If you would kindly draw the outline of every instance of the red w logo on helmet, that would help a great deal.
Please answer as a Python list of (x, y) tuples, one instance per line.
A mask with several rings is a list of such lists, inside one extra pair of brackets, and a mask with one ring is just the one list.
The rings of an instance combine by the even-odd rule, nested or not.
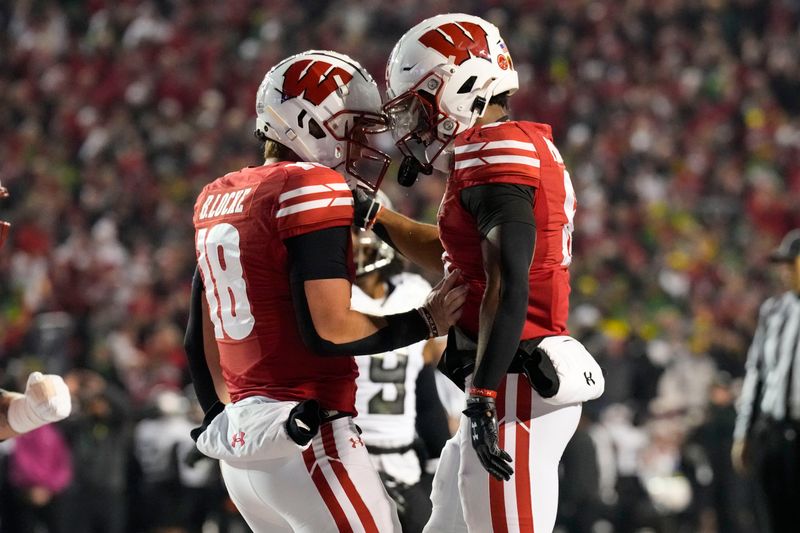
[(472, 57), (480, 57), (490, 61), (489, 48), (486, 31), (479, 25), (474, 23), (466, 22), (447, 23), (427, 32), (420, 37), (419, 41), (426, 46), (435, 50), (447, 58), (453, 57), (455, 64), (459, 65)]
[(341, 68), (332, 65), (326, 62), (307, 59), (296, 62), (291, 65), (284, 74), (283, 93), (283, 101), (301, 96), (315, 105), (319, 105), (339, 87), (347, 84), (352, 78), (352, 74)]

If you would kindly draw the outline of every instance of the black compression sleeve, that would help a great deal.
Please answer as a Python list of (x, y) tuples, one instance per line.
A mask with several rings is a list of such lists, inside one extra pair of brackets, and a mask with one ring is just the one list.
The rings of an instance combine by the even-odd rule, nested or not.
[(480, 323), (481, 328), (491, 328), (484, 354), (479, 354), (480, 362), (474, 373), (473, 387), (496, 390), (511, 363), (516, 352), (527, 315), (529, 288), (529, 271), (536, 239), (536, 232), (533, 210), (534, 188), (504, 184), (490, 184), (465, 189), (461, 195), (462, 205), (474, 216), (485, 239), (491, 242), (486, 246), (482, 246), (484, 264), (492, 263), (497, 265), (500, 278), (500, 295), (495, 315), (490, 323)]
[(208, 413), (215, 404), (219, 402), (205, 357), (203, 338), (202, 315), (202, 299), (203, 285), (199, 270), (196, 268), (194, 273), (190, 299), (189, 316), (184, 339), (184, 347), (188, 360), (189, 368), (194, 388), (199, 402), (204, 412)]
[(491, 327), (491, 332), (481, 361), (476, 369), (473, 381), (473, 387), (496, 390), (507, 371), (516, 352), (527, 316), (529, 289), (529, 271), (536, 238), (535, 227), (525, 224), (514, 222), (497, 226), (491, 230), (488, 237), (495, 245), (489, 253), (499, 254), (494, 260), (499, 261), (501, 282), (498, 306), (492, 324), (480, 324), (480, 328)]
[(347, 225), (323, 229), (283, 240), (289, 255), (291, 270), (290, 270), (292, 282), (320, 279), (331, 279), (338, 278), (349, 279), (348, 250), (350, 239), (350, 229)]
[(350, 231), (349, 227), (335, 227), (290, 238), (284, 241), (289, 254), (291, 291), (299, 330), (305, 345), (320, 355), (341, 356), (364, 355), (383, 352), (409, 345), (429, 337), (428, 325), (423, 317), (415, 309), (405, 313), (384, 316), (387, 325), (371, 335), (358, 340), (340, 344), (333, 343), (319, 336), (314, 326), (308, 305), (304, 284), (306, 280), (341, 278), (349, 279), (347, 264)]
[(485, 238), (493, 227), (508, 222), (518, 222), (535, 226), (535, 221), (533, 215), (533, 200), (535, 189), (529, 186), (499, 183), (475, 186), (467, 188), (461, 191), (460, 200), (465, 209), (476, 217), (479, 232)]
[(420, 372), (416, 381), (416, 426), (417, 432), (424, 443), (429, 458), (438, 458), (445, 443), (450, 437), (448, 427), (447, 414), (440, 400), (435, 379), (435, 370), (433, 366), (425, 365)]
[(372, 228), (373, 231), (380, 239), (388, 244), (394, 249), (397, 250), (397, 248), (393, 242), (386, 228), (380, 222), (376, 222)]

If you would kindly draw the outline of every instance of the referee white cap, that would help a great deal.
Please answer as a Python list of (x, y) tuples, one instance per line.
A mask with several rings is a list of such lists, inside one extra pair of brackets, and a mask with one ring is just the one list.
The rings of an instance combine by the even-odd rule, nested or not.
[(770, 255), (770, 260), (774, 262), (790, 262), (795, 260), (800, 254), (800, 228), (797, 228), (790, 231), (785, 235), (780, 244)]

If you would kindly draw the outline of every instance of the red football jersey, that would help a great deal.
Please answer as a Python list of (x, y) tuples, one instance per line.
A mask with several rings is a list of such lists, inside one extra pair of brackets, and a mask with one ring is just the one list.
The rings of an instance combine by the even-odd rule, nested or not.
[(510, 121), (474, 127), (457, 136), (454, 142), (454, 168), (449, 178), (438, 216), (439, 234), (445, 250), (444, 259), (446, 269), (459, 268), (470, 290), (458, 326), (477, 337), (480, 306), (485, 287), (485, 277), (480, 246), (481, 238), (474, 217), (465, 210), (460, 201), (460, 191), (466, 188), (489, 183), (505, 183), (531, 186), (536, 189), (533, 208), (536, 227), (536, 244), (529, 276), (530, 282), (528, 313), (521, 339), (567, 334), (570, 282), (568, 267), (571, 261), (571, 241), (576, 202), (570, 177), (553, 142), (550, 125)]
[(197, 199), (193, 219), (196, 231), (196, 251), (219, 351), (223, 375), (233, 401), (257, 395), (283, 400), (318, 399), (324, 408), (355, 413), (355, 382), (357, 367), (353, 357), (322, 357), (314, 354), (303, 344), (298, 330), (290, 288), (287, 251), (282, 241), (286, 238), (336, 226), (350, 226), (353, 218), (352, 195), (342, 176), (329, 168), (316, 164), (282, 162), (259, 167), (248, 167), (219, 178), (205, 187)]

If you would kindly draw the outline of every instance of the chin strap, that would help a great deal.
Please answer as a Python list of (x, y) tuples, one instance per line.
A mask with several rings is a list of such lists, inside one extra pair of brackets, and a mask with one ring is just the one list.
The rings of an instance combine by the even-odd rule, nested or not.
[(417, 180), (419, 174), (429, 175), (433, 172), (433, 167), (430, 163), (424, 164), (412, 156), (404, 156), (398, 171), (397, 180), (400, 185), (406, 187), (411, 187)]
[[(495, 80), (491, 81), (487, 88), (483, 92), (483, 96), (477, 96), (473, 102), (471, 109), (472, 115), (470, 125), (470, 127), (473, 127), (478, 118), (483, 117), (490, 104), (491, 99), (495, 94), (495, 90), (501, 80), (496, 78)], [(497, 122), (503, 121), (502, 119)], [(507, 120), (507, 116), (504, 118)]]

